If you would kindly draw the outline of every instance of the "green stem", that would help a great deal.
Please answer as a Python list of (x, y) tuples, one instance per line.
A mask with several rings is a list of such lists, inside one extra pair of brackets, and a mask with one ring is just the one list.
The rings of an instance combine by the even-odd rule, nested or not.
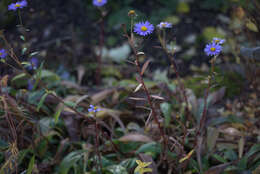
[(21, 27), (23, 26), (21, 14), (20, 10), (18, 8), (18, 15)]

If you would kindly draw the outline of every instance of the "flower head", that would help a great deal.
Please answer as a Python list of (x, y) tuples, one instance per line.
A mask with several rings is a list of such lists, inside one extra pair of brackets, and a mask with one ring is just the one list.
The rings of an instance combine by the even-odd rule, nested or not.
[(101, 111), (101, 109), (96, 107), (97, 106), (90, 105), (90, 109), (89, 107), (88, 112), (94, 112), (95, 113)]
[(33, 57), (30, 61), (30, 64), (27, 68), (30, 70), (35, 70), (39, 67), (38, 66), (39, 63), (37, 58)]
[(137, 173), (138, 171), (138, 174), (143, 174), (147, 172), (152, 172), (152, 169), (150, 168), (145, 168), (148, 166), (153, 162), (143, 162), (139, 160), (136, 160), (136, 163), (139, 165), (135, 168), (134, 173)]
[(204, 50), (205, 53), (209, 56), (214, 56), (219, 54), (222, 50), (222, 46), (220, 46), (220, 45), (213, 42), (214, 43), (207, 44)]
[(172, 24), (167, 22), (159, 22), (161, 23), (156, 26), (160, 29), (167, 28), (171, 28), (172, 26)]
[(7, 55), (7, 53), (5, 49), (0, 49), (0, 59), (4, 59)]
[(224, 43), (225, 41), (225, 39), (221, 39), (221, 38), (214, 37), (213, 39), (213, 43), (217, 44), (221, 44), (220, 45)]
[(13, 10), (14, 11), (20, 8), (21, 9), (27, 6), (27, 1), (25, 0), (21, 0), (23, 1), (19, 1), (15, 3), (13, 3), (8, 6), (8, 10)]
[(107, 0), (93, 0), (93, 5), (99, 7), (100, 7), (106, 4), (107, 2)]
[(28, 80), (27, 89), (30, 91), (32, 91), (34, 86), (35, 82), (33, 79), (29, 79), (31, 80)]
[(135, 32), (140, 35), (143, 36), (145, 36), (152, 33), (154, 29), (154, 26), (150, 23), (147, 21), (145, 22), (140, 22), (136, 24), (135, 24), (134, 28), (134, 32)]

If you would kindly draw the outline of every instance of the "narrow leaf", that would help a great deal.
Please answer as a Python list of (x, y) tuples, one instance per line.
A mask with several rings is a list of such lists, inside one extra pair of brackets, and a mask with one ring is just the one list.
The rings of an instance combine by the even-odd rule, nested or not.
[(30, 160), (26, 174), (31, 174), (34, 166), (35, 160), (35, 156), (33, 156)]
[(48, 95), (48, 93), (45, 93), (41, 98), (41, 99), (37, 106), (37, 111), (39, 111), (43, 104), (45, 100), (45, 99)]
[(139, 91), (142, 86), (142, 84), (140, 84), (135, 88), (134, 93), (138, 91)]
[(21, 40), (25, 41), (25, 38), (22, 34), (20, 37)]
[(165, 100), (163, 97), (155, 95), (151, 95), (152, 98), (160, 100)]
[(186, 160), (189, 159), (194, 152), (194, 149), (190, 151), (186, 156), (179, 160), (179, 163), (181, 163)]
[(63, 107), (62, 107), (58, 108), (59, 109), (55, 112), (54, 116), (55, 124), (56, 124), (63, 109)]
[(146, 70), (148, 66), (151, 61), (151, 59), (150, 59), (146, 61), (143, 66), (141, 71), (141, 75), (143, 75)]

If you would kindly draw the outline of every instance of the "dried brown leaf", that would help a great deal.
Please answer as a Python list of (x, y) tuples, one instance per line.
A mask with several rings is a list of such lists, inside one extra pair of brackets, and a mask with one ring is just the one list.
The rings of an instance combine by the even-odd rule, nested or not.
[(151, 59), (150, 59), (146, 61), (143, 66), (141, 71), (141, 75), (143, 75), (146, 70), (148, 66), (151, 61)]
[(154, 141), (149, 137), (141, 134), (135, 133), (133, 134), (129, 134), (125, 135), (120, 138), (119, 137), (119, 141), (124, 142), (142, 142), (146, 143)]

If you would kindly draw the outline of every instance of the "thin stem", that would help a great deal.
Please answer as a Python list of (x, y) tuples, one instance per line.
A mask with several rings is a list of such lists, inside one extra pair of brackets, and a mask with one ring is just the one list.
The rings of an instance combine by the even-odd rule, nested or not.
[(23, 26), (21, 14), (20, 10), (18, 8), (18, 14), (20, 25)]
[(206, 90), (206, 94), (204, 96), (204, 106), (202, 116), (200, 120), (200, 123), (198, 131), (200, 132), (201, 130), (202, 132), (201, 128), (202, 130), (205, 124), (207, 112), (207, 101), (209, 93), (211, 86), (212, 78), (214, 73), (214, 69), (215, 61), (217, 56), (216, 56), (210, 61), (211, 65), (211, 69), (210, 76), (208, 78), (208, 86)]
[(96, 118), (95, 123), (95, 130), (96, 134), (95, 141), (96, 153), (98, 157), (98, 161), (99, 161), (97, 164), (97, 172), (101, 172), (99, 173), (102, 174), (102, 166), (101, 155), (99, 149), (98, 149), (100, 145), (99, 138), (99, 128), (98, 121), (96, 116), (96, 112), (95, 114), (95, 120)]
[[(152, 103), (152, 101), (150, 95), (146, 86), (144, 82), (143, 77), (141, 71), (140, 63), (139, 60), (139, 56), (138, 56), (136, 48), (134, 47), (134, 43), (133, 38), (130, 38), (127, 33), (126, 28), (124, 28), (124, 30), (125, 34), (128, 39), (129, 44), (132, 49), (134, 53), (135, 59), (135, 63), (137, 68), (138, 74), (139, 72), (140, 81), (144, 90), (149, 104), (151, 108), (153, 117), (155, 121), (158, 126), (160, 133), (160, 134), (163, 139), (164, 144), (163, 157), (165, 153), (165, 152), (168, 142), (167, 137), (166, 139), (165, 133), (163, 129), (160, 124), (159, 120), (154, 107)], [(132, 36), (132, 33), (131, 34)]]
[(208, 78), (208, 86), (206, 90), (206, 92), (204, 96), (204, 106), (202, 116), (200, 120), (200, 123), (196, 133), (196, 141), (194, 141), (194, 150), (196, 147), (197, 160), (199, 165), (200, 171), (201, 172), (203, 172), (202, 165), (201, 156), (202, 144), (204, 139), (203, 135), (205, 132), (205, 125), (207, 113), (207, 109), (208, 105), (207, 101), (209, 93), (211, 87), (212, 79), (214, 72), (215, 61), (217, 57), (217, 55), (213, 57), (210, 62), (211, 64), (211, 69), (210, 74)]
[[(180, 84), (181, 91), (186, 105), (186, 110), (187, 110), (189, 105), (187, 97), (186, 92), (184, 85), (181, 81), (181, 78), (179, 74), (177, 64), (173, 55), (175, 53), (170, 54), (167, 50), (164, 38), (163, 40), (163, 44), (161, 40), (160, 43), (161, 41), (162, 48), (167, 55), (169, 59), (171, 62), (171, 67), (174, 71), (176, 75), (178, 83), (179, 84)], [(165, 39), (165, 36), (164, 37)]]
[[(184, 85), (181, 81), (181, 78), (178, 71), (177, 64), (174, 57), (174, 52), (173, 52), (170, 54), (167, 49), (166, 46), (166, 34), (164, 29), (163, 32), (163, 37), (162, 39), (160, 32), (159, 35), (159, 40), (161, 44), (163, 51), (164, 51), (171, 62), (171, 67), (174, 71), (176, 75), (179, 86), (180, 84), (180, 89), (184, 99), (186, 105), (185, 108), (186, 113), (189, 114), (189, 105), (187, 97), (186, 92)], [(182, 124), (183, 132), (184, 130), (184, 135), (182, 140), (182, 144), (184, 145), (186, 137), (187, 129), (185, 125), (186, 124)]]

